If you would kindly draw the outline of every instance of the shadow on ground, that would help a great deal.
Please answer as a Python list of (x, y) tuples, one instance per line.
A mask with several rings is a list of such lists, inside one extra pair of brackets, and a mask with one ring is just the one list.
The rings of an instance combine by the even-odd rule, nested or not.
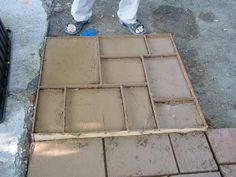
[[(236, 127), (236, 52), (236, 40), (235, 36), (236, 30), (236, 22), (233, 14), (236, 9), (236, 2), (233, 0), (226, 1), (216, 0), (210, 0), (206, 1), (202, 0), (197, 1), (181, 0), (147, 0), (141, 2), (138, 17), (145, 24), (151, 33), (169, 32), (173, 33), (175, 41), (188, 73), (208, 123), (212, 127)], [(95, 4), (92, 22), (88, 27), (92, 27), (96, 29), (99, 35), (127, 34), (127, 31), (120, 26), (117, 22), (116, 12), (118, 7), (118, 0), (111, 1), (101, 0)], [(71, 0), (55, 0), (52, 2), (49, 0), (44, 1), (49, 18), (49, 23), (48, 36), (60, 36), (64, 35), (64, 27), (72, 18), (70, 15)]]

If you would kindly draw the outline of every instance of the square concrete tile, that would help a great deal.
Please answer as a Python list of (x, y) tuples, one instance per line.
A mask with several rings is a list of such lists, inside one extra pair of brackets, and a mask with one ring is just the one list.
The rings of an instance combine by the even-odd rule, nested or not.
[(171, 41), (171, 38), (169, 36), (157, 37), (151, 35), (147, 35), (147, 39), (148, 45), (152, 54), (161, 55), (168, 55), (175, 54), (175, 51)]
[(177, 104), (169, 104), (155, 103), (155, 108), (158, 120), (159, 126), (161, 128), (196, 128), (201, 127), (203, 126), (199, 115), (196, 109), (196, 108), (195, 104), (191, 103)]
[(128, 128), (132, 130), (152, 129), (156, 128), (155, 127), (154, 116), (153, 111), (151, 105), (151, 101), (148, 93), (148, 89), (145, 87), (131, 87), (129, 88), (124, 88), (124, 97), (126, 108), (128, 123)]
[(62, 89), (41, 89), (39, 95), (38, 105), (36, 114), (35, 123), (35, 129), (34, 131), (38, 133), (53, 132), (57, 133), (62, 132), (63, 132), (63, 109), (64, 97), (64, 93)]
[(158, 175), (177, 174), (178, 172), (173, 154), (169, 140), (168, 135), (152, 135), (148, 136), (135, 136), (127, 137), (105, 138), (105, 146), (107, 165), (108, 177), (118, 177), (141, 176), (153, 176)]
[(176, 175), (170, 177), (221, 177), (220, 173), (218, 172), (211, 172), (207, 173), (202, 173), (194, 174), (190, 174)]
[(46, 48), (43, 65), (41, 85), (64, 85), (66, 84), (71, 85), (76, 84), (74, 85), (81, 84), (89, 84), (98, 83), (99, 79), (98, 66), (98, 50), (96, 38), (70, 38), (66, 37), (64, 38), (49, 38), (47, 41)]
[(207, 135), (211, 144), (217, 160), (219, 164), (230, 163), (236, 163), (236, 128), (226, 128), (222, 129), (212, 129), (208, 130)]
[(117, 130), (125, 130), (125, 121), (120, 90), (118, 89), (107, 89), (68, 89), (67, 95), (66, 106), (66, 132), (87, 132), (96, 131)]
[(33, 153), (29, 163), (28, 173), (28, 177), (89, 177), (105, 177), (105, 172), (103, 154), (103, 147), (101, 139), (83, 139), (78, 140), (65, 140), (49, 141), (39, 142), (35, 143), (35, 145)]
[(191, 96), (189, 91), (183, 74), (178, 64), (177, 58), (175, 57), (165, 57), (163, 58), (146, 58), (144, 59), (147, 72), (148, 78), (150, 82), (151, 91), (154, 98), (174, 98), (185, 97), (189, 97)]
[(141, 60), (140, 58), (120, 58), (122, 59), (117, 58), (115, 59), (103, 59), (101, 60), (102, 68), (102, 79), (103, 83), (112, 83), (116, 84), (125, 83), (143, 83), (146, 81), (145, 78), (144, 72)]
[(100, 37), (100, 47), (101, 55), (118, 55), (116, 56), (122, 55), (126, 55), (130, 56), (131, 55), (135, 55), (139, 56), (148, 53), (144, 38), (141, 36), (131, 36), (125, 37), (119, 36), (113, 36), (109, 37)]
[(180, 169), (180, 172), (201, 172), (206, 171), (217, 170), (218, 168), (211, 152), (208, 143), (204, 134), (202, 133), (190, 133), (186, 134), (172, 134), (170, 135), (173, 146), (176, 156), (177, 161)]
[(220, 168), (222, 173), (224, 177), (236, 177), (236, 164), (232, 165), (221, 165)]

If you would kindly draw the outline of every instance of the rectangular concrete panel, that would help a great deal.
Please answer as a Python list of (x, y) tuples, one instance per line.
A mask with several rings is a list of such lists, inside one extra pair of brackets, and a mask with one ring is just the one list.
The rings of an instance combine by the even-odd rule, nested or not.
[(162, 136), (154, 135), (148, 136), (138, 136), (110, 138), (105, 138), (105, 146), (107, 166), (108, 177), (119, 177), (142, 176), (153, 176), (158, 175), (177, 174), (178, 172), (174, 158), (169, 140), (168, 135), (160, 135)]
[(234, 165), (221, 165), (220, 168), (223, 175), (223, 177), (236, 177), (236, 164), (232, 164)]
[(121, 130), (125, 130), (125, 122), (120, 91), (119, 89), (69, 89), (67, 93), (66, 108), (66, 132), (89, 132), (94, 131)]
[(183, 97), (187, 97), (191, 96), (186, 83), (182, 72), (178, 64), (177, 58), (175, 57), (165, 57), (163, 58), (146, 58), (145, 61), (146, 66), (147, 70), (147, 74), (149, 79), (150, 84), (152, 93), (154, 98), (168, 98)]
[(128, 125), (129, 129), (135, 130), (148, 129), (154, 129), (155, 127), (154, 116), (151, 105), (151, 101), (149, 97), (148, 90), (146, 87), (134, 88), (136, 87), (132, 87), (128, 88), (124, 88), (124, 94), (127, 111)]
[(184, 173), (199, 172), (210, 171), (217, 170), (218, 168), (209, 147), (208, 143), (204, 134), (202, 133), (191, 133), (187, 134), (172, 134), (170, 135), (173, 146), (174, 151), (176, 155), (177, 162), (179, 166), (180, 172)]
[(210, 173), (205, 173), (191, 174), (178, 175), (170, 176), (173, 177), (221, 177), (220, 173), (218, 172), (208, 172)]
[(36, 121), (35, 132), (41, 133), (44, 132), (63, 132), (63, 105), (64, 99), (63, 94), (63, 90), (59, 89), (46, 89), (44, 90), (40, 90), (38, 104), (37, 112), (36, 117)]
[(236, 128), (225, 128), (221, 129), (210, 129), (207, 133), (207, 135), (211, 144), (217, 160), (219, 164), (223, 164), (236, 163)]
[(138, 37), (134, 37), (131, 36), (127, 37), (101, 37), (100, 40), (100, 45), (101, 55), (118, 55), (116, 56), (123, 55), (137, 55), (135, 56), (143, 55), (148, 53), (144, 38), (142, 36)]
[(145, 81), (145, 77), (141, 60), (140, 58), (116, 58), (112, 59), (102, 59), (102, 79), (103, 83), (110, 83), (114, 84), (127, 83), (125, 84), (134, 83), (144, 83)]
[(86, 84), (97, 83), (99, 82), (98, 63), (98, 51), (96, 38), (49, 38), (47, 41), (44, 61), (43, 64), (42, 78), (41, 85), (63, 85), (70, 84), (68, 85), (77, 84)]
[(150, 35), (152, 36), (147, 36), (148, 45), (150, 49), (150, 51), (152, 54), (159, 55), (169, 55), (174, 54), (176, 53), (171, 40), (169, 36), (158, 37), (154, 36)]
[(191, 103), (185, 103), (181, 104), (181, 103), (170, 104), (166, 103), (167, 104), (160, 103), (156, 103), (155, 106), (155, 108), (158, 120), (159, 126), (161, 128), (187, 128), (185, 127), (194, 128), (201, 127), (203, 126), (198, 112), (197, 112), (195, 104)]
[(50, 141), (38, 142), (34, 144), (34, 148), (33, 153), (30, 159), (28, 170), (28, 177), (96, 177), (105, 177), (105, 171), (103, 155), (103, 147), (101, 139), (85, 139), (81, 140), (64, 140)]

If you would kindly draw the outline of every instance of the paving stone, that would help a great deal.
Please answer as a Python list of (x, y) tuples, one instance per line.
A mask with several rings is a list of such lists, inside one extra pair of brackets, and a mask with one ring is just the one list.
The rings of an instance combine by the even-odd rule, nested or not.
[(173, 154), (169, 140), (168, 135), (151, 135), (147, 136), (135, 136), (127, 137), (105, 138), (105, 145), (107, 165), (108, 177), (117, 177), (140, 176), (149, 176), (173, 174), (177, 174), (178, 172)]
[(205, 173), (191, 174), (178, 175), (170, 176), (173, 177), (221, 177), (220, 173), (218, 172), (208, 172), (210, 173)]
[(220, 168), (222, 173), (224, 177), (236, 177), (236, 164), (234, 165), (221, 165)]
[(206, 171), (217, 170), (218, 169), (206, 139), (205, 135), (202, 133), (189, 133), (187, 134), (172, 134), (170, 135), (173, 146), (176, 156), (177, 161), (180, 169), (180, 172), (201, 172)]
[(193, 103), (175, 104), (169, 104), (155, 103), (155, 108), (158, 120), (159, 126), (161, 128), (186, 128), (186, 127), (190, 128), (194, 128), (201, 127), (203, 126), (198, 112), (197, 113), (196, 107)]
[(101, 139), (91, 139), (87, 140), (85, 139), (81, 140), (62, 140), (52, 141), (36, 142), (32, 156), (30, 160), (28, 171), (28, 177), (75, 177), (79, 176), (84, 177), (105, 177), (105, 172), (103, 154), (103, 147)]
[(208, 137), (214, 152), (217, 160), (219, 164), (230, 163), (236, 163), (236, 128), (225, 128), (223, 129), (212, 129), (208, 130), (207, 135)]

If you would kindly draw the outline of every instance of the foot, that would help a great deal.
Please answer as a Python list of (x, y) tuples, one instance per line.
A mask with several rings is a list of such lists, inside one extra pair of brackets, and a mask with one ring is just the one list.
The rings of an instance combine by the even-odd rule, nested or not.
[(119, 20), (120, 24), (127, 28), (128, 28), (128, 29), (132, 34), (137, 35), (142, 35), (146, 33), (146, 31), (145, 27), (142, 23), (137, 20), (135, 23), (131, 24), (126, 23), (121, 20)]
[(80, 31), (81, 33), (81, 31), (85, 25), (89, 23), (89, 21), (87, 20), (85, 21), (81, 21), (79, 22), (75, 21), (71, 23), (67, 24), (67, 26), (65, 28), (65, 33), (71, 35), (75, 35), (79, 33)]

